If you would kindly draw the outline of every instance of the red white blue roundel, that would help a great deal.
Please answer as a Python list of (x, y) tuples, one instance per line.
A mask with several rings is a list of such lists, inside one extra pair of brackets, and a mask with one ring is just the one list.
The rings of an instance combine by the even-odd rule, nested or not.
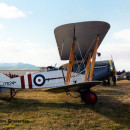
[(39, 74), (35, 76), (33, 80), (33, 81), (36, 86), (40, 86), (44, 85), (45, 81), (45, 77), (43, 75)]

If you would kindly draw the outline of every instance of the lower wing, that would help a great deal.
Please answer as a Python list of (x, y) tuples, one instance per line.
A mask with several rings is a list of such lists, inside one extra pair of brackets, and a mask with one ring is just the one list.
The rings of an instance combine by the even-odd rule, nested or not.
[(86, 90), (91, 88), (92, 87), (93, 87), (102, 83), (101, 81), (88, 81), (86, 82), (80, 83), (69, 85), (59, 87), (51, 88), (44, 91), (54, 93), (60, 93), (65, 92), (66, 88), (67, 89), (70, 91)]

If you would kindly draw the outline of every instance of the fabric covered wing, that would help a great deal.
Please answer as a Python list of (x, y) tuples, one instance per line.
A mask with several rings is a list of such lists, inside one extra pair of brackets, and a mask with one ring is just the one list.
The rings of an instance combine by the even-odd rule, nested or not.
[[(74, 38), (75, 38), (76, 44), (75, 52), (75, 56), (76, 56), (78, 60), (82, 59), (86, 54), (88, 51), (93, 51), (94, 47), (94, 43), (96, 39), (97, 35), (99, 35), (99, 45), (100, 45), (105, 36), (108, 31), (110, 27), (110, 25), (108, 23), (99, 21), (88, 21), (90, 22), (85, 22), (75, 23), (67, 24), (57, 27), (54, 31), (57, 44), (61, 60), (68, 60), (69, 58), (70, 52), (73, 42)], [(81, 56), (80, 51), (82, 52), (82, 58)], [(80, 46), (80, 49), (79, 48)]]
[(80, 89), (87, 89), (93, 87), (102, 83), (101, 81), (89, 81), (85, 82), (76, 84), (69, 85), (58, 87), (52, 88), (45, 90), (46, 92), (59, 93), (65, 92), (65, 90), (66, 88), (70, 90), (71, 91), (76, 91)]

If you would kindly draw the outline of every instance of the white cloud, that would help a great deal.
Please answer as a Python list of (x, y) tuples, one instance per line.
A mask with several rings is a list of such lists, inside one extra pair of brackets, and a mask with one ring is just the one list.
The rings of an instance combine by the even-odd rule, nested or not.
[(16, 18), (25, 17), (26, 15), (26, 14), (14, 6), (8, 6), (8, 5), (4, 3), (0, 3), (0, 18), (11, 19), (12, 18)]
[(32, 11), (28, 11), (28, 14), (32, 14)]
[(43, 66), (54, 65), (60, 61), (57, 48), (47, 48), (44, 46), (43, 48), (42, 45), (39, 43), (32, 43), (28, 40), (25, 40), (28, 42), (14, 43), (16, 42), (9, 40), (5, 40), (7, 41), (0, 41), (0, 47), (1, 45), (0, 52), (1, 57), (0, 62), (3, 63), (8, 63), (6, 62), (15, 63), (20, 62), (33, 64), (39, 66)]
[[(101, 57), (101, 61), (102, 60), (107, 60), (111, 59), (111, 54), (113, 58), (116, 66), (117, 70), (121, 70), (125, 69), (126, 71), (130, 71), (130, 29), (125, 29), (123, 30), (122, 30), (113, 34), (113, 37), (117, 39), (118, 40), (122, 39), (120, 40), (122, 40), (122, 44), (119, 40), (117, 44), (117, 41), (112, 43), (110, 43), (112, 42), (104, 44), (103, 44), (100, 46), (98, 51), (102, 53)], [(99, 60), (100, 58), (96, 58)]]
[(0, 24), (0, 29), (3, 29), (4, 27), (4, 25), (2, 24)]
[(127, 29), (114, 33), (114, 35), (113, 35), (115, 38), (122, 39), (126, 41), (130, 41), (130, 29)]
[(130, 43), (121, 44), (113, 43), (108, 43), (106, 44), (102, 44), (98, 50), (98, 52), (101, 52), (101, 59), (99, 58), (96, 59), (101, 60), (110, 60), (111, 58), (111, 54), (115, 63), (115, 65), (117, 69), (117, 70), (121, 70), (126, 69), (124, 70), (130, 71)]
[(7, 37), (6, 41), (7, 40), (8, 41), (12, 41), (13, 39), (13, 37)]
[[(61, 61), (58, 53), (58, 49), (56, 48), (50, 48), (42, 45), (44, 44), (37, 43), (33, 43), (29, 40), (27, 40), (27, 39), (18, 43), (17, 43), (10, 37), (9, 37), (5, 40), (7, 41), (0, 41), (0, 47), (1, 45), (0, 52), (0, 62), (7, 63), (7, 62), (14, 63), (20, 62), (33, 64), (38, 66), (42, 66), (55, 65), (57, 62), (57, 66), (61, 65), (66, 62)], [(111, 54), (113, 58), (115, 63), (116, 69), (121, 71), (122, 70), (130, 71), (130, 43), (123, 44), (111, 43), (105, 43), (107, 44), (102, 44), (98, 50), (98, 52), (101, 52), (101, 59), (97, 57), (97, 60), (111, 60)]]

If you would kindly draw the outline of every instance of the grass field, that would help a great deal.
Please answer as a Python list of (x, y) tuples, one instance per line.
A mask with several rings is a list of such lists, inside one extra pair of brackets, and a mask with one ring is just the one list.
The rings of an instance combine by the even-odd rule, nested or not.
[[(107, 130), (108, 129), (121, 129), (125, 130), (130, 129), (130, 81), (119, 81), (117, 87), (109, 86), (104, 87), (100, 86), (95, 87), (98, 98), (98, 102), (93, 106), (87, 106), (82, 102), (80, 98), (72, 98), (71, 96), (67, 96), (66, 93), (55, 94), (44, 92), (44, 89), (28, 90), (23, 90), (17, 93), (14, 99), (10, 102), (0, 100), (0, 129), (17, 129), (15, 130), (22, 129), (39, 129), (37, 130), (44, 129), (88, 129), (92, 130), (101, 129)], [(79, 94), (71, 93), (77, 95)]]

